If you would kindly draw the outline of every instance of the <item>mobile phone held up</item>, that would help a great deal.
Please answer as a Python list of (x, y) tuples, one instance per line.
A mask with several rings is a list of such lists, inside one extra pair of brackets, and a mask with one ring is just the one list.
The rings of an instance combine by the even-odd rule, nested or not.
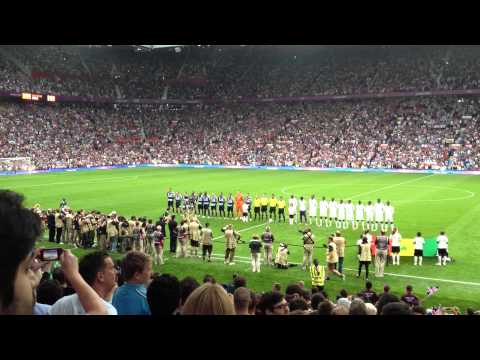
[(58, 261), (60, 257), (63, 252), (63, 248), (52, 248), (50, 249), (41, 249), (40, 252), (39, 257), (40, 261)]

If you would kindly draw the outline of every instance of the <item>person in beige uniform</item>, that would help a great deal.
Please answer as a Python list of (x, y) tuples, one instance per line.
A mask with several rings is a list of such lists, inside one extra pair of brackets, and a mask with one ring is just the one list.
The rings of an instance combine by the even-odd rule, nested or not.
[(366, 274), (366, 280), (368, 281), (369, 270), (369, 266), (371, 262), (371, 247), (366, 236), (362, 239), (362, 243), (358, 246), (358, 252), (359, 266), (358, 273), (357, 277), (360, 277), (361, 273), (362, 266), (365, 266)]
[[(337, 247), (334, 241), (332, 236), (328, 237), (327, 254), (328, 274), (333, 273), (345, 280), (345, 275), (339, 272), (336, 268), (338, 262), (338, 258)], [(329, 277), (327, 277), (328, 281)]]
[(335, 243), (337, 248), (338, 262), (338, 271), (343, 274), (344, 255), (346, 243), (346, 239), (343, 237), (339, 231), (338, 230), (333, 238), (334, 243)]
[(118, 223), (115, 212), (113, 212), (108, 216), (107, 221), (107, 245), (111, 250), (112, 251), (116, 251), (117, 249), (118, 238), (119, 232)]
[(313, 263), (313, 259), (314, 241), (315, 236), (312, 234), (311, 229), (308, 228), (303, 231), (303, 236), (302, 236), (304, 252), (303, 259), (302, 270), (306, 271), (304, 270), (310, 269), (310, 267)]
[(83, 217), (80, 221), (81, 244), (82, 249), (83, 248), (87, 248), (88, 243), (88, 239), (90, 228), (90, 222), (88, 218), (87, 217)]
[(234, 259), (235, 251), (237, 244), (237, 240), (239, 240), (241, 235), (233, 230), (233, 226), (230, 224), (223, 228), (222, 231), (225, 234), (226, 244), (225, 260), (224, 262), (225, 264), (234, 265)]
[(63, 215), (58, 209), (55, 213), (55, 218), (56, 238), (56, 243), (61, 243), (61, 238), (64, 225), (63, 220)]
[(211, 257), (213, 246), (213, 233), (211, 229), (209, 227), (209, 223), (206, 223), (204, 227), (200, 230), (200, 236), (202, 247), (202, 257), (204, 262), (205, 260), (207, 252), (208, 254), (208, 262), (211, 262)]
[(65, 216), (65, 227), (64, 231), (65, 235), (65, 240), (64, 242), (69, 244), (73, 244), (74, 240), (74, 235), (73, 216), (71, 210), (68, 210)]
[(186, 220), (182, 220), (179, 231), (178, 240), (177, 252), (176, 256), (177, 258), (182, 257), (187, 257), (188, 253), (187, 254), (187, 249), (189, 237), (189, 222)]
[(200, 227), (200, 225), (196, 217), (192, 217), (192, 219), (189, 223), (189, 228), (190, 250), (190, 256), (193, 257), (198, 257), (198, 252), (200, 237), (199, 231)]

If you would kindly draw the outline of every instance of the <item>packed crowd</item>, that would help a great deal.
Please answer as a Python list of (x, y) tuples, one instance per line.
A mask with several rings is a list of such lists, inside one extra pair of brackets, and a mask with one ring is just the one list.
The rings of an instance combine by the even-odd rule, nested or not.
[[(98, 315), (303, 315), (389, 315), (461, 314), (458, 308), (425, 309), (422, 305), (423, 300), (409, 285), (401, 297), (392, 294), (386, 284), (383, 293), (377, 294), (373, 289), (371, 283), (367, 281), (364, 289), (350, 293), (344, 289), (335, 297), (330, 297), (322, 283), (318, 283), (321, 270), (316, 259), (310, 269), (312, 274), (312, 287), (307, 286), (302, 282), (291, 282), (283, 292), (279, 283), (273, 284), (272, 291), (257, 293), (247, 288), (246, 278), (235, 275), (232, 284), (218, 284), (212, 276), (206, 275), (201, 286), (195, 278), (189, 277), (180, 280), (174, 275), (153, 273), (151, 257), (143, 252), (129, 250), (121, 261), (114, 261), (106, 251), (95, 251), (84, 256), (80, 261), (69, 250), (55, 251), (55, 256), (46, 258), (43, 251), (35, 248), (35, 244), (42, 232), (41, 218), (22, 205), (23, 197), (10, 191), (0, 191), (0, 228), (3, 250), (0, 254), (0, 279), (3, 285), (0, 289), (0, 314), (75, 315), (93, 314)], [(433, 286), (427, 290), (426, 297), (434, 295), (439, 289)], [(470, 308), (467, 314), (479, 314)], [(55, 267), (53, 261), (58, 259), (59, 265)]]
[(229, 46), (199, 47), (193, 46), (185, 47), (181, 53), (169, 51), (135, 53), (132, 48), (104, 48), (81, 46), (44, 46), (1, 46), (0, 51), (0, 89), (6, 91), (17, 90), (47, 92), (64, 95), (129, 98), (177, 98), (188, 99), (201, 98), (234, 99), (245, 97), (263, 98), (279, 96), (342, 95), (364, 93), (380, 93), (396, 91), (421, 91), (463, 89), (476, 89), (479, 84), (479, 48), (475, 46), (373, 46), (351, 47), (253, 46), (241, 47)]
[(177, 111), (166, 111), (158, 106), (63, 105), (47, 106), (4, 103), (0, 105), (0, 158), (30, 157), (36, 169), (64, 168), (146, 163), (248, 165), (322, 167), (440, 169), (480, 169), (479, 101), (475, 98), (438, 97), (432, 98), (370, 100), (358, 102), (341, 102), (298, 104), (229, 105), (198, 105)]

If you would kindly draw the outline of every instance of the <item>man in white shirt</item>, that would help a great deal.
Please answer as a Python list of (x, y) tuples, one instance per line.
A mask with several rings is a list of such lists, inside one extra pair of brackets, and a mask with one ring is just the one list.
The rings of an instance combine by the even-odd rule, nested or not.
[(391, 244), (392, 248), (392, 253), (393, 265), (395, 265), (399, 266), (400, 264), (400, 241), (402, 237), (401, 235), (396, 228), (394, 228), (390, 237)]
[(289, 224), (292, 225), (293, 225), (294, 219), (296, 224), (297, 220), (296, 222), (297, 205), (297, 201), (293, 194), (291, 196), (289, 200)]
[(348, 228), (348, 223), (350, 223), (353, 229), (355, 229), (354, 226), (355, 221), (354, 220), (354, 205), (353, 205), (351, 200), (348, 200), (347, 204), (345, 206), (346, 216), (346, 220), (345, 227), (343, 228)]
[(365, 207), (360, 200), (357, 205), (355, 207), (355, 228), (356, 230), (358, 228), (358, 224), (361, 223), (362, 225), (362, 230), (365, 230), (365, 223), (364, 219), (365, 219), (364, 215)]
[(447, 259), (448, 255), (448, 239), (443, 230), (437, 238), (438, 263), (435, 265), (442, 266), (440, 265), (446, 266)]
[(418, 232), (416, 237), (415, 237), (413, 241), (414, 247), (414, 266), (422, 266), (423, 256), (423, 250), (425, 241), (420, 232)]
[(312, 195), (310, 200), (309, 201), (309, 222), (310, 226), (312, 223), (312, 221), (313, 219), (318, 226), (317, 213), (317, 202), (315, 198), (315, 195)]
[(323, 222), (325, 222), (325, 226), (327, 226), (328, 208), (328, 202), (324, 196), (321, 201), (319, 203), (319, 209), (320, 207), (319, 214), (320, 226), (323, 226)]
[[(111, 257), (105, 252), (100, 251), (88, 254), (83, 257), (79, 264), (79, 272), (82, 277), (104, 301), (107, 311), (109, 315), (117, 315), (117, 311), (110, 303), (114, 291), (117, 286), (117, 270)], [(47, 311), (51, 315), (85, 315), (86, 313), (80, 301), (78, 294), (73, 294), (60, 299)]]
[(247, 204), (246, 202), (242, 205), (242, 209), (243, 213), (242, 220), (244, 222), (248, 222), (249, 220), (248, 218), (249, 204)]
[(368, 203), (365, 207), (365, 215), (366, 219), (367, 229), (371, 229), (371, 225), (373, 225), (373, 216), (374, 208), (370, 200)]
[(374, 206), (375, 218), (374, 231), (377, 231), (378, 229), (379, 224), (380, 224), (382, 231), (384, 227), (383, 222), (384, 221), (383, 216), (383, 210), (384, 206), (380, 199), (378, 199), (376, 204)]
[(305, 224), (307, 223), (306, 212), (306, 202), (303, 197), (300, 197), (299, 205), (300, 217), (300, 223), (302, 223), (302, 218)]
[(337, 215), (337, 203), (333, 197), (329, 203), (328, 202), (329, 214), (328, 226), (329, 228), (334, 220), (336, 224), (338, 220)]
[(384, 207), (385, 224), (385, 228), (388, 228), (388, 225), (389, 223), (392, 230), (394, 226), (394, 219), (393, 221), (394, 213), (394, 208), (390, 203), (390, 201), (387, 201), (385, 206)]
[(336, 226), (337, 224), (337, 229), (340, 228), (345, 228), (345, 220), (346, 216), (345, 211), (345, 205), (342, 199), (340, 201), (337, 208), (337, 212), (338, 220)]

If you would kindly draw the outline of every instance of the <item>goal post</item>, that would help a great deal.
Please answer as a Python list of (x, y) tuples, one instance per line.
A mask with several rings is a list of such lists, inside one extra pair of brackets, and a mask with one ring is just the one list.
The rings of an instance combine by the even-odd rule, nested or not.
[(0, 158), (0, 171), (5, 172), (33, 171), (35, 167), (30, 157), (15, 157), (13, 158)]

